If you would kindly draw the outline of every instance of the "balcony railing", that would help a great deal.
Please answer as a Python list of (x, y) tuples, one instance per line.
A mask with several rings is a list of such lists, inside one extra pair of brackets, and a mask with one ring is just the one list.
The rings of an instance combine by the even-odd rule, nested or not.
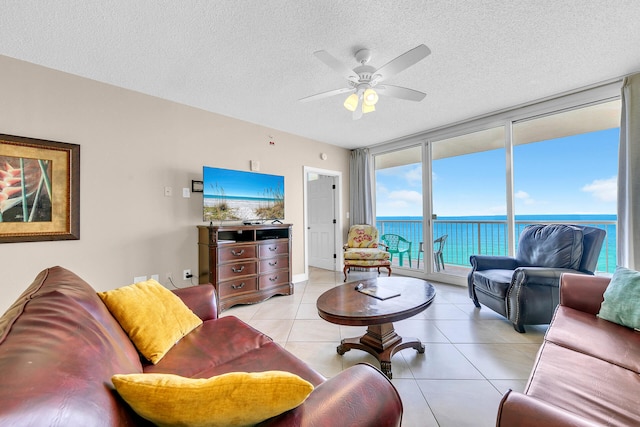
[[(474, 254), (506, 256), (508, 251), (507, 222), (498, 220), (493, 221), (461, 220), (433, 220), (434, 238), (444, 235), (449, 235), (443, 250), (445, 264), (470, 268), (469, 256)], [(598, 272), (614, 273), (616, 265), (616, 253), (617, 229), (615, 220), (563, 221), (555, 220), (551, 221), (515, 221), (516, 236), (519, 236), (523, 229), (529, 224), (560, 223), (585, 225), (605, 229), (606, 235), (596, 268)], [(424, 255), (420, 250), (423, 239), (423, 226), (421, 220), (397, 220), (377, 219), (377, 225), (380, 235), (387, 234), (398, 234), (411, 242), (411, 260), (423, 259)], [(418, 264), (413, 262), (411, 268), (416, 269)], [(406, 261), (404, 267), (410, 267)]]

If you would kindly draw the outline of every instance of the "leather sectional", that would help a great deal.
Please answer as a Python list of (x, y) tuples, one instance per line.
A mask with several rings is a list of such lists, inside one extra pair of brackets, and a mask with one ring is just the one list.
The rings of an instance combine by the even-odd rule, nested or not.
[(269, 370), (282, 370), (296, 374), (313, 384), (315, 389), (303, 404), (260, 424), (266, 426), (324, 426), (347, 425), (370, 426), (400, 426), (403, 408), (401, 400), (393, 385), (378, 369), (366, 364), (356, 365), (331, 378), (327, 379), (265, 335), (233, 316), (218, 318), (214, 287), (208, 284), (174, 291), (190, 309), (205, 322), (177, 343), (159, 363), (153, 365), (141, 358), (133, 344), (90, 285), (73, 273), (61, 267), (53, 267), (43, 271), (0, 319), (0, 425), (41, 426), (120, 426), (149, 425), (147, 421), (141, 418), (119, 397), (111, 381), (112, 375), (143, 372), (170, 373), (192, 378), (207, 378), (229, 372), (259, 372)]

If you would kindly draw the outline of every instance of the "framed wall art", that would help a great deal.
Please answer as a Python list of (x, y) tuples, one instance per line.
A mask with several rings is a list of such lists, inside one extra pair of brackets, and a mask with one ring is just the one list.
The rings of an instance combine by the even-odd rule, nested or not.
[(0, 134), (0, 243), (26, 242), (58, 240), (76, 240), (80, 238), (80, 145), (25, 137)]

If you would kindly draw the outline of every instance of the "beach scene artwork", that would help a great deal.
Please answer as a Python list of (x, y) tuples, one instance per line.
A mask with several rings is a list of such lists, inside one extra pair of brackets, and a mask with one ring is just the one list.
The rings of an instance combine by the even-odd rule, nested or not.
[(203, 171), (203, 220), (207, 222), (216, 221), (255, 221), (278, 220), (284, 219), (284, 176), (209, 167), (204, 166)]

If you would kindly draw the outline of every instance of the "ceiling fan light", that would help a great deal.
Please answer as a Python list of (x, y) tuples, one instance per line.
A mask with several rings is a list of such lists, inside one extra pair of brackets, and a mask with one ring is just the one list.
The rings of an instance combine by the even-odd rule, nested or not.
[(364, 104), (371, 106), (375, 105), (378, 101), (379, 97), (376, 91), (370, 88), (366, 90), (365, 89), (363, 100), (364, 98)]
[(355, 94), (351, 94), (345, 101), (343, 105), (346, 109), (352, 112), (355, 111), (358, 105), (358, 101), (359, 101), (357, 94), (353, 93)]
[(375, 111), (375, 105), (368, 105), (367, 103), (363, 103), (362, 108), (362, 112), (366, 114), (367, 113)]

